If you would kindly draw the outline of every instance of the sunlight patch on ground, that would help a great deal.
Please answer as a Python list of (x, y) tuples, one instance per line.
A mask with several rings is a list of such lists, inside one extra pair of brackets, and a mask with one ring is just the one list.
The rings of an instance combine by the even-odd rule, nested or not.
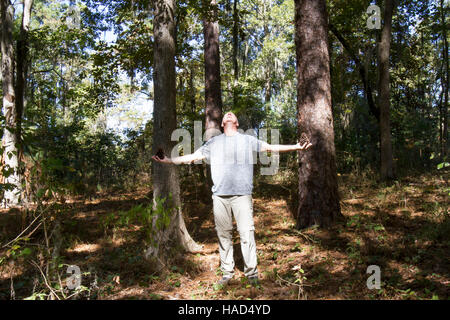
[(101, 249), (101, 246), (98, 244), (79, 244), (74, 247), (75, 248), (69, 249), (67, 249), (67, 252), (72, 253), (91, 253), (97, 251)]

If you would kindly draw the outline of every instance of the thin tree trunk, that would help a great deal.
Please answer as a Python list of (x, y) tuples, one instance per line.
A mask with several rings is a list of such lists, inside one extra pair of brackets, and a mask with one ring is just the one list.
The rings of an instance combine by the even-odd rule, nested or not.
[(233, 9), (233, 66), (235, 83), (238, 80), (239, 76), (238, 56), (239, 48), (239, 16), (237, 7), (238, 5), (239, 0), (234, 0)]
[[(159, 149), (163, 150), (165, 154), (170, 155), (175, 142), (171, 141), (171, 134), (176, 128), (176, 87), (175, 64), (175, 23), (174, 19), (176, 7), (175, 0), (157, 0), (155, 4), (154, 33), (154, 102), (153, 119), (154, 123), (153, 138), (153, 154), (156, 154)], [(176, 165), (169, 165), (153, 162), (152, 168), (154, 205), (160, 198), (166, 198), (165, 208), (172, 210), (170, 217), (170, 225), (165, 229), (157, 230), (155, 220), (153, 226), (156, 233), (153, 245), (149, 247), (146, 253), (147, 258), (156, 257), (159, 262), (166, 260), (168, 251), (179, 245), (187, 251), (196, 251), (202, 248), (195, 243), (188, 233), (182, 216), (179, 179), (178, 171)]]
[(445, 18), (445, 13), (444, 0), (440, 0), (442, 26), (443, 46), (443, 58), (445, 69), (445, 73), (441, 76), (442, 88), (444, 95), (442, 113), (442, 119), (443, 123), (442, 128), (443, 132), (442, 133), (441, 156), (445, 159), (447, 155), (448, 141), (448, 109), (449, 71), (449, 62), (448, 49), (447, 32)]
[[(265, 79), (264, 90), (265, 91), (264, 96), (264, 101), (267, 105), (270, 101), (272, 93), (272, 70), (274, 67), (273, 59), (274, 58), (270, 57), (265, 58), (267, 59), (266, 63), (264, 67), (264, 75)], [(265, 18), (269, 15), (267, 14), (268, 10), (268, 5), (265, 0), (263, 2), (263, 6), (262, 10), (263, 14), (263, 22), (264, 38), (269, 37), (269, 32), (270, 34), (268, 20)]]
[(313, 146), (306, 151), (299, 151), (299, 205), (297, 219), (297, 228), (301, 229), (316, 224), (327, 227), (341, 216), (337, 184), (333, 122), (331, 107), (331, 93), (328, 44), (328, 26), (325, 0), (295, 0), (295, 26), (296, 30), (295, 37), (297, 61), (297, 75), (298, 83), (297, 92), (298, 126), (299, 134), (304, 131), (309, 136)]
[(439, 146), (441, 153), (441, 159), (443, 156), (443, 143), (444, 139), (443, 134), (443, 99), (444, 93), (443, 90), (440, 94), (439, 105), (439, 118), (438, 116), (439, 124)]
[(391, 180), (394, 178), (393, 163), (393, 159), (391, 139), (390, 112), (390, 80), (389, 63), (392, 22), (393, 8), (394, 10), (393, 0), (386, 0), (384, 12), (384, 24), (381, 33), (381, 40), (378, 46), (379, 67), (379, 98), (380, 120), (380, 142), (381, 180)]
[(272, 77), (271, 67), (266, 67), (265, 74), (265, 83), (264, 87), (265, 87), (264, 101), (267, 105), (270, 102), (272, 94), (272, 80), (271, 75)]
[(13, 30), (14, 8), (9, 0), (1, 0), (1, 11), (2, 33), (1, 41), (2, 65), (2, 71), (3, 107), (3, 114), (5, 118), (5, 127), (2, 140), (3, 154), (3, 168), (9, 170), (9, 175), (5, 176), (4, 183), (10, 184), (11, 190), (4, 191), (4, 205), (7, 207), (19, 204), (21, 186), (18, 167), (19, 163), (18, 159), (17, 138), (16, 133), (17, 117), (17, 113), (15, 105), (14, 78), (14, 57), (13, 38), (12, 34)]
[(189, 97), (191, 110), (192, 114), (195, 114), (196, 110), (196, 96), (194, 82), (194, 68), (192, 65), (192, 67), (189, 74)]
[(237, 88), (239, 76), (239, 67), (238, 63), (239, 47), (239, 19), (238, 8), (237, 8), (239, 0), (233, 0), (233, 17), (232, 40), (232, 46), (233, 52), (232, 50), (233, 73), (234, 77), (233, 86), (233, 109), (236, 109), (238, 101), (238, 92)]

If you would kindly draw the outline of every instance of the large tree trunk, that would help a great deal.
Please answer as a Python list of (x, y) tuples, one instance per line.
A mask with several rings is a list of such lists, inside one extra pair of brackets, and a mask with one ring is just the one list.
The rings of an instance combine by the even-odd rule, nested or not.
[(379, 98), (380, 120), (380, 161), (381, 163), (380, 170), (382, 180), (391, 180), (394, 178), (393, 163), (393, 159), (391, 139), (390, 114), (390, 80), (389, 65), (390, 47), (392, 23), (393, 5), (393, 0), (386, 0), (384, 12), (384, 24), (381, 33), (381, 40), (378, 46), (378, 54), (379, 62), (378, 66), (379, 70)]
[(14, 77), (14, 57), (13, 38), (12, 34), (13, 30), (14, 8), (9, 0), (1, 0), (1, 18), (2, 26), (1, 49), (2, 56), (1, 67), (2, 71), (3, 107), (3, 114), (5, 118), (5, 126), (2, 139), (3, 155), (3, 168), (10, 172), (5, 175), (3, 183), (9, 184), (11, 189), (4, 192), (4, 205), (7, 207), (19, 204), (21, 188), (20, 179), (18, 168), (19, 162), (17, 144), (16, 128), (17, 114), (15, 106)]
[(221, 126), (222, 108), (222, 97), (221, 86), (220, 63), (219, 38), (219, 26), (217, 18), (217, 7), (216, 0), (206, 0), (204, 3), (207, 9), (203, 20), (204, 32), (204, 46), (205, 80), (205, 100), (206, 104), (205, 109), (205, 113), (206, 117), (205, 122), (205, 129), (207, 132), (207, 140), (214, 135), (212, 129), (220, 130)]
[(295, 13), (297, 69), (298, 86), (297, 91), (298, 125), (299, 132), (306, 132), (310, 139), (313, 146), (306, 151), (299, 151), (299, 204), (297, 220), (297, 228), (301, 229), (316, 224), (326, 227), (332, 224), (341, 215), (337, 183), (333, 123), (331, 104), (331, 94), (328, 43), (328, 26), (325, 0), (295, 0)]
[[(203, 4), (205, 9), (205, 15), (203, 19), (204, 43), (204, 57), (205, 79), (205, 137), (207, 141), (221, 131), (222, 105), (221, 77), (220, 70), (219, 30), (217, 11), (217, 5), (216, 0), (204, 0)], [(209, 192), (213, 185), (210, 168), (210, 164), (206, 164), (206, 181), (205, 186), (208, 190), (204, 191)]]
[[(25, 91), (27, 86), (28, 60), (29, 44), (28, 46), (29, 27), (33, 0), (24, 0), (23, 5), (22, 23), (20, 30), (19, 38), (17, 42), (16, 65), (16, 81), (15, 85), (16, 107), (17, 114), (16, 115), (16, 140), (18, 144), (18, 160), (22, 159), (22, 142), (21, 138), (22, 124), (22, 117), (26, 103)], [(22, 168), (19, 174), (22, 179)], [(22, 199), (27, 201), (30, 199)]]
[[(175, 142), (171, 141), (171, 134), (176, 128), (176, 88), (175, 65), (175, 24), (174, 19), (176, 7), (175, 0), (157, 0), (155, 4), (154, 33), (154, 102), (153, 119), (154, 123), (153, 146), (153, 154), (156, 154), (159, 149), (163, 150), (165, 154), (170, 155)], [(166, 260), (168, 251), (179, 245), (187, 251), (193, 252), (202, 249), (199, 245), (195, 243), (188, 233), (182, 216), (181, 209), (180, 189), (178, 171), (176, 165), (169, 165), (153, 162), (152, 171), (154, 205), (160, 198), (166, 198), (165, 208), (171, 210), (170, 219), (170, 225), (166, 228), (158, 229), (154, 220), (153, 226), (156, 233), (153, 244), (146, 252), (147, 258), (156, 257), (159, 262)]]

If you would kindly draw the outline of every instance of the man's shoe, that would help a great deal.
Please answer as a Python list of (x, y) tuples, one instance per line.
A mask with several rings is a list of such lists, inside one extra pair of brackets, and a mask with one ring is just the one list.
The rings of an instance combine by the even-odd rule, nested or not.
[(248, 280), (250, 284), (254, 287), (258, 286), (259, 284), (258, 276), (256, 275), (257, 276), (252, 276), (248, 277)]
[(225, 286), (229, 283), (232, 278), (232, 276), (223, 276), (222, 279), (220, 279), (217, 283), (218, 285)]

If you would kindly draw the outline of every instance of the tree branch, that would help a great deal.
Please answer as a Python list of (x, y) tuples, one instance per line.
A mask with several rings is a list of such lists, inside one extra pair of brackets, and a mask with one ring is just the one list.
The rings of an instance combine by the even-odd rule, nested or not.
[(380, 117), (380, 109), (376, 106), (374, 101), (373, 96), (372, 88), (369, 81), (367, 72), (358, 56), (351, 46), (333, 24), (329, 23), (329, 28), (339, 41), (355, 63), (358, 69), (363, 85), (366, 99), (368, 103), (370, 113), (376, 118), (379, 123)]

